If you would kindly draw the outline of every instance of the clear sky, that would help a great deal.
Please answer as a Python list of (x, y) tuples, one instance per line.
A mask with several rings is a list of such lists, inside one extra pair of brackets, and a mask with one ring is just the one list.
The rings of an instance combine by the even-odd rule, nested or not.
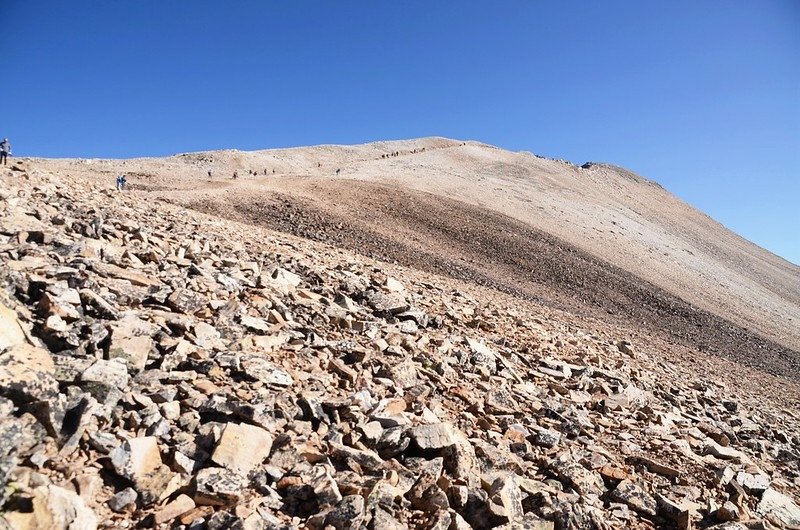
[(751, 240), (796, 263), (800, 261), (800, 1), (519, 1), (234, 1), (205, 0), (71, 1), (0, 0), (0, 136), (10, 137), (16, 155), (59, 157), (133, 157), (222, 148), (255, 149), (325, 143), (353, 143), (434, 135), (476, 140), (580, 163), (589, 160), (620, 164), (663, 184), (669, 190)]

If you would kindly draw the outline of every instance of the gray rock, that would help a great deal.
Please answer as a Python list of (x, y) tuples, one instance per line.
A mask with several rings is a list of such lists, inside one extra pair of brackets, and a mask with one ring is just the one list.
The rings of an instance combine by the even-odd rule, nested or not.
[(629, 480), (622, 480), (610, 494), (611, 498), (618, 501), (626, 504), (636, 511), (643, 514), (651, 516), (655, 516), (657, 512), (657, 505), (656, 500), (635, 483)]
[(771, 483), (771, 479), (770, 476), (764, 473), (753, 474), (742, 471), (736, 474), (736, 481), (746, 490), (756, 494), (761, 494), (769, 488)]
[(109, 507), (116, 512), (122, 512), (133, 505), (136, 502), (138, 495), (133, 488), (127, 488), (115, 494), (108, 502)]
[(546, 466), (564, 482), (573, 487), (579, 493), (584, 495), (589, 494), (602, 495), (605, 490), (604, 483), (601, 476), (597, 472), (589, 470), (568, 458), (562, 457), (550, 462)]
[(249, 376), (266, 384), (285, 387), (291, 386), (294, 382), (292, 377), (286, 371), (274, 364), (260, 357), (248, 357), (242, 360), (242, 370)]
[(172, 309), (181, 313), (191, 315), (196, 313), (207, 306), (208, 300), (203, 296), (192, 290), (179, 288), (172, 292), (166, 299), (166, 304)]
[(81, 289), (79, 292), (80, 297), (85, 313), (99, 318), (111, 320), (117, 320), (120, 315), (119, 311), (103, 298), (90, 289)]
[(419, 425), (412, 428), (409, 432), (411, 438), (421, 450), (434, 450), (452, 446), (456, 444), (461, 438), (453, 426), (447, 423)]
[(194, 478), (195, 490), (194, 500), (196, 504), (201, 505), (221, 506), (234, 505), (240, 501), (243, 491), (243, 489), (246, 484), (246, 479), (236, 472), (221, 468), (207, 468), (199, 471)]
[(127, 316), (110, 326), (111, 337), (108, 351), (108, 360), (119, 358), (127, 363), (129, 371), (137, 373), (144, 369), (151, 351), (154, 347), (154, 342), (151, 335), (158, 331), (154, 325), (146, 322), (134, 316)]
[(771, 488), (765, 490), (756, 510), (761, 516), (779, 521), (782, 524), (789, 526), (800, 526), (800, 507), (789, 497)]
[(367, 303), (374, 311), (378, 313), (399, 314), (409, 310), (410, 306), (403, 295), (397, 292), (391, 293), (385, 293), (381, 291), (372, 290), (367, 293), (366, 298)]
[(552, 448), (558, 445), (561, 439), (561, 435), (559, 432), (547, 429), (537, 429), (533, 434), (531, 439), (532, 443), (538, 446), (549, 448)]
[(130, 379), (125, 361), (118, 359), (110, 360), (98, 360), (80, 375), (80, 386), (88, 391), (93, 397), (102, 402), (106, 401), (113, 394), (121, 395), (121, 391), (124, 391), (128, 387)]
[(327, 515), (325, 519), (325, 524), (331, 526), (337, 530), (358, 530), (362, 528), (365, 515), (365, 506), (363, 497), (359, 495), (350, 495), (343, 498)]

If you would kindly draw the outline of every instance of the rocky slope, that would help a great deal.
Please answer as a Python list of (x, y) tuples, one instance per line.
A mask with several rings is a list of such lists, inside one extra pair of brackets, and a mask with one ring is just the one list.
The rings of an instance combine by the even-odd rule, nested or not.
[[(439, 230), (441, 222), (450, 219), (467, 232), (477, 227), (467, 221), (485, 222), (492, 233), (517, 231), (513, 224), (522, 224), (555, 240), (565, 253), (577, 252), (626, 272), (687, 303), (688, 311), (701, 310), (721, 317), (740, 330), (755, 333), (780, 347), (766, 349), (785, 357), (779, 348), (800, 352), (800, 269), (744, 239), (650, 181), (621, 168), (601, 163), (579, 166), (522, 152), (511, 152), (485, 144), (436, 137), (348, 146), (320, 146), (247, 152), (232, 150), (185, 154), (172, 157), (128, 160), (41, 160), (54, 173), (108, 178), (111, 182), (118, 172), (127, 172), (136, 189), (149, 190), (154, 199), (168, 198), (191, 206), (202, 203), (216, 214), (239, 220), (245, 212), (255, 221), (299, 233), (304, 230), (273, 216), (271, 209), (288, 203), (295, 215), (323, 216), (336, 221), (326, 231), (346, 244), (352, 233), (366, 232), (394, 245), (405, 244), (467, 267), (476, 262), (481, 275), (491, 274), (494, 264), (477, 248), (461, 245), (451, 253), (451, 232)], [(426, 195), (429, 214), (414, 219), (401, 215)], [(526, 278), (528, 270), (520, 266), (512, 275), (535, 289), (541, 278)], [(754, 350), (753, 345), (738, 344), (728, 350)], [(470, 207), (480, 215), (461, 215)], [(396, 234), (398, 225), (411, 233)], [(683, 328), (695, 326), (690, 316)], [(253, 205), (266, 205), (271, 208), (253, 209)], [(509, 283), (502, 278), (492, 278), (497, 283)], [(229, 178), (237, 170), (239, 180)], [(571, 289), (583, 290), (580, 282)], [(454, 199), (462, 206), (450, 207)], [(716, 337), (714, 343), (729, 342)]]
[(0, 478), (4, 484), (1, 523), (13, 528), (246, 528), (380, 529), (557, 528), (763, 528), (800, 526), (800, 425), (798, 384), (790, 379), (769, 375), (628, 327), (565, 312), (491, 289), (366, 258), (350, 252), (155, 201), (145, 192), (114, 192), (110, 180), (51, 174), (50, 165), (31, 162), (0, 173), (0, 419)]

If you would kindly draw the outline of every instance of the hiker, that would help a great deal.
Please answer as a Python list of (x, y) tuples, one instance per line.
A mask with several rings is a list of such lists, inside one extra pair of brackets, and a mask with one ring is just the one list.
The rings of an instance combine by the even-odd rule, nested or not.
[(337, 168), (336, 173), (337, 177), (340, 173), (340, 169), (338, 168)]
[(2, 142), (0, 142), (0, 161), (3, 165), (7, 165), (7, 159), (10, 154), (11, 156), (11, 145), (8, 140), (8, 138), (4, 138)]
[(126, 183), (126, 176), (123, 174), (121, 174), (117, 176), (116, 181), (116, 189), (119, 191), (123, 191)]
[(234, 179), (238, 179), (238, 171), (234, 171), (233, 176), (232, 178)]
[(212, 176), (212, 171), (210, 170), (208, 170), (208, 177), (211, 178)]

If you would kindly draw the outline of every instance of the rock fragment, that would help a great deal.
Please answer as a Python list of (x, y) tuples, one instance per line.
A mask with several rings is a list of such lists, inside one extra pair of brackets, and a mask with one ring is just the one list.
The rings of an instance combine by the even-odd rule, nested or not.
[(245, 424), (227, 423), (220, 439), (211, 457), (214, 462), (232, 471), (245, 475), (249, 473), (264, 461), (270, 453), (273, 441), (272, 435), (264, 429), (251, 425)]

